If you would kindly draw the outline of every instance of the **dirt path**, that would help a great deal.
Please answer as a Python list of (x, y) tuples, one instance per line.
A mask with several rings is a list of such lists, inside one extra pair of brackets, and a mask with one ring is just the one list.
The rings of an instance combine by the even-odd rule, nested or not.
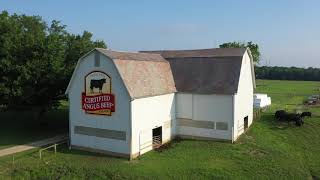
[(32, 149), (41, 147), (56, 143), (64, 141), (68, 139), (68, 136), (66, 135), (60, 135), (50, 138), (34, 142), (28, 144), (15, 146), (8, 148), (0, 150), (0, 157), (25, 151)]

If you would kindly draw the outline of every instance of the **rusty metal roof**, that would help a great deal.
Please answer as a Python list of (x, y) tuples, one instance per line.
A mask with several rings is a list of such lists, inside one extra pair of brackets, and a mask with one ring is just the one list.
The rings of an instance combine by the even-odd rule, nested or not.
[(159, 95), (171, 93), (176, 92), (175, 84), (173, 78), (172, 73), (169, 62), (162, 57), (162, 56), (158, 54), (142, 53), (121, 52), (111, 51), (110, 50), (97, 48), (97, 50), (108, 57), (113, 60), (114, 63), (117, 68), (120, 75), (123, 80), (126, 87), (132, 99), (133, 98), (138, 98)]

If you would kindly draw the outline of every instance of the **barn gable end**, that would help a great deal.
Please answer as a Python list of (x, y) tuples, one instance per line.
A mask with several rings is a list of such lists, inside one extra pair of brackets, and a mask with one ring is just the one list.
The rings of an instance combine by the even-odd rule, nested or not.
[[(239, 85), (237, 93), (233, 96), (234, 102), (234, 126), (233, 139), (236, 140), (242, 133), (246, 131), (248, 127), (252, 124), (253, 118), (253, 94), (255, 86), (255, 81), (253, 69), (253, 63), (250, 51), (246, 51), (246, 53), (244, 54), (241, 66), (241, 72), (239, 78)], [(249, 102), (247, 103), (242, 103), (244, 102)]]
[[(95, 150), (120, 155), (118, 156), (130, 157), (131, 126), (130, 123), (130, 97), (118, 71), (112, 60), (109, 58), (96, 51), (92, 51), (79, 60), (71, 81), (70, 82), (67, 90), (70, 106), (69, 113), (70, 125), (70, 142), (72, 146), (80, 149)], [(92, 72), (102, 72), (108, 75), (111, 79), (111, 92), (115, 98), (115, 110), (110, 116), (90, 114), (83, 110), (81, 106), (82, 102), (81, 97), (85, 90), (85, 77)], [(99, 55), (100, 63), (99, 67), (95, 67), (95, 58)], [(100, 89), (96, 88), (97, 92)]]

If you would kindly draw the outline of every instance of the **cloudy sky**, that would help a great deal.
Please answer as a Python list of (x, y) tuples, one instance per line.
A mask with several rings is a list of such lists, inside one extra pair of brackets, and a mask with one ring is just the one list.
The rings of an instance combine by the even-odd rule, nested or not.
[(0, 9), (13, 13), (42, 16), (45, 21), (59, 20), (66, 25), (68, 30), (74, 33), (81, 33), (85, 30), (92, 32), (95, 39), (105, 40), (110, 48), (115, 50), (130, 51), (162, 49), (193, 49), (218, 47), (221, 43), (232, 41), (252, 41), (259, 44), (262, 54), (262, 60), (261, 65), (278, 66), (320, 67), (320, 0), (270, 0), (266, 1), (250, 0), (174, 0), (145, 0), (127, 1), (123, 0), (115, 1), (90, 0), (92, 1), (72, 0), (65, 1), (61, 0), (49, 1), (31, 0), (27, 1), (9, 0), (0, 0)]

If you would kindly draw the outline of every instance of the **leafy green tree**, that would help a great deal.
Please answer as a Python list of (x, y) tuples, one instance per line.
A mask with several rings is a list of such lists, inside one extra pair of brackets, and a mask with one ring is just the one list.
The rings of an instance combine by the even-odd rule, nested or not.
[(64, 92), (73, 70), (78, 59), (86, 52), (96, 47), (106, 48), (104, 41), (92, 41), (92, 34), (86, 31), (81, 35), (76, 35), (68, 33), (65, 25), (61, 25), (59, 21), (52, 21), (50, 26), (38, 16), (16, 15), (18, 14), (9, 15), (5, 10), (0, 15), (0, 106), (9, 109), (31, 109), (41, 114), (49, 109), (57, 107), (61, 99), (64, 98)]
[(245, 43), (239, 42), (232, 42), (224, 43), (218, 46), (221, 48), (241, 48), (245, 47), (246, 48), (250, 48), (250, 49), (253, 59), (254, 62), (259, 63), (260, 59), (260, 55), (261, 55), (258, 44), (256, 44), (250, 41), (250, 42)]
[[(80, 57), (92, 49), (97, 47), (106, 48), (106, 44), (102, 41), (92, 41), (92, 38), (93, 34), (87, 31), (84, 31), (82, 35), (76, 35), (72, 34), (68, 36), (68, 42), (66, 52), (65, 64), (66, 64), (65, 70), (68, 75), (71, 75), (74, 69), (75, 64)], [(69, 81), (69, 79), (66, 80)]]

